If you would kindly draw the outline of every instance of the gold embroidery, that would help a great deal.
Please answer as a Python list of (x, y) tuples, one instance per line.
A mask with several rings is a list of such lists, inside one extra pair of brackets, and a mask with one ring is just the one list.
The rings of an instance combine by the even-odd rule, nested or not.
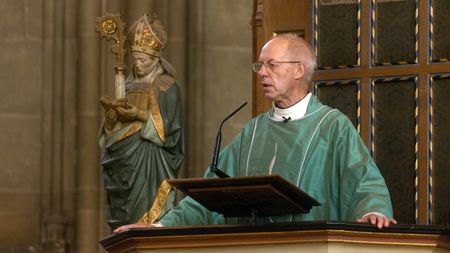
[(151, 89), (150, 94), (149, 106), (150, 110), (150, 116), (153, 124), (157, 132), (159, 137), (164, 144), (166, 142), (166, 138), (164, 128), (164, 122), (160, 112), (159, 102), (158, 97), (159, 97), (158, 86), (153, 86), (157, 88), (155, 89)]
[(143, 215), (139, 220), (138, 223), (144, 223), (151, 224), (155, 222), (161, 214), (162, 211), (165, 203), (169, 194), (171, 190), (171, 185), (166, 181), (168, 180), (164, 180), (159, 187), (157, 195), (150, 210)]
[[(166, 75), (162, 75), (157, 77), (152, 84), (144, 83), (137, 83), (129, 84), (127, 88), (127, 95), (128, 101), (139, 108), (145, 110), (149, 110), (146, 114), (148, 120), (151, 120), (158, 136), (163, 144), (167, 141), (165, 133), (165, 129), (164, 120), (161, 114), (159, 103), (159, 95), (160, 91), (165, 91), (174, 84), (175, 80), (172, 76)], [(127, 128), (114, 140), (117, 142), (130, 136), (137, 132), (143, 127), (143, 123), (139, 121), (129, 122), (123, 122), (117, 121), (113, 130), (105, 130), (108, 137), (112, 133)], [(141, 95), (145, 93), (145, 97)]]
[(164, 129), (164, 122), (160, 112), (159, 103), (158, 96), (159, 98), (159, 91), (165, 91), (172, 86), (175, 81), (173, 77), (168, 75), (162, 75), (154, 80), (154, 85), (152, 85), (152, 89), (150, 91), (150, 105), (149, 103), (150, 111), (150, 116), (157, 132), (159, 136), (163, 143), (167, 142)]

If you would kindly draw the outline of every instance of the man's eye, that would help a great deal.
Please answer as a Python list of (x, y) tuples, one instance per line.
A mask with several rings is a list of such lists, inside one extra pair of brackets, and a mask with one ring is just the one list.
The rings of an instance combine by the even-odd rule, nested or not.
[(270, 69), (272, 69), (276, 68), (277, 65), (273, 63), (269, 62), (268, 65)]

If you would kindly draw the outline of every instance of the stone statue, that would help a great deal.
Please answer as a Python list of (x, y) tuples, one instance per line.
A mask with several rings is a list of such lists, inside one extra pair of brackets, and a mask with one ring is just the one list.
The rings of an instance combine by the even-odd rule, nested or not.
[[(102, 178), (106, 192), (106, 211), (108, 224), (114, 229), (125, 224), (137, 223), (149, 212), (153, 202), (157, 197), (158, 190), (165, 179), (172, 179), (177, 177), (180, 165), (184, 156), (184, 143), (182, 123), (182, 112), (179, 86), (176, 81), (176, 73), (173, 67), (162, 57), (167, 41), (166, 31), (158, 19), (145, 15), (140, 18), (130, 27), (127, 39), (130, 47), (133, 64), (131, 72), (125, 80), (122, 76), (126, 68), (120, 58), (124, 56), (125, 48), (120, 48), (124, 43), (119, 31), (123, 24), (118, 16), (110, 15), (97, 20), (101, 35), (116, 42), (112, 49), (117, 57), (115, 92), (115, 99), (103, 95), (100, 101), (105, 110), (105, 117), (100, 130), (99, 144), (103, 151), (101, 161), (102, 169)], [(173, 206), (175, 201), (175, 190), (170, 190), (159, 213), (162, 214)]]

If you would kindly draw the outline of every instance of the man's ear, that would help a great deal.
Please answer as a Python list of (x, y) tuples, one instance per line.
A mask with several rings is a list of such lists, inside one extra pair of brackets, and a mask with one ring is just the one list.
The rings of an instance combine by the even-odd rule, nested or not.
[(303, 77), (304, 75), (305, 77), (306, 71), (305, 67), (302, 63), (298, 63), (297, 66), (296, 71), (295, 69), (295, 74), (294, 78), (297, 79), (299, 79)]

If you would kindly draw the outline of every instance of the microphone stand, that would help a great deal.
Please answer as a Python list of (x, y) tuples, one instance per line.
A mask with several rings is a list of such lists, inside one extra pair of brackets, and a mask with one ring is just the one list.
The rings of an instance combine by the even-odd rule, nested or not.
[(212, 172), (220, 178), (224, 178), (231, 177), (219, 169), (217, 165), (219, 156), (221, 141), (221, 129), (225, 121), (232, 117), (233, 115), (243, 108), (243, 107), (247, 105), (247, 102), (243, 104), (224, 119), (221, 123), (216, 137), (215, 146), (213, 154), (213, 158), (210, 167), (210, 171)]

